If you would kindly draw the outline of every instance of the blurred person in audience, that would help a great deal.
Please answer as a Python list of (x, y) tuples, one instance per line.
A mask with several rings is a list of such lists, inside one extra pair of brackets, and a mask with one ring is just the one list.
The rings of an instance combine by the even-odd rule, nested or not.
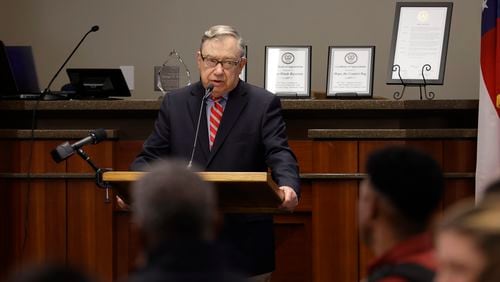
[(373, 262), (369, 265), (367, 281), (432, 281), (437, 264), (433, 254), (433, 238), (429, 231), (443, 195), (444, 181), (442, 172), (437, 162), (428, 155), (416, 150), (406, 147), (388, 147), (370, 154), (366, 164), (367, 177), (361, 182), (358, 209), (360, 235), (362, 240), (371, 250), (376, 257)]
[(472, 200), (464, 203), (463, 202), (456, 205), (446, 213), (436, 233), (436, 253), (439, 265), (435, 281), (438, 282), (487, 282), (500, 281), (500, 208), (497, 201), (492, 201), (489, 200), (475, 206)]
[(498, 179), (489, 184), (484, 191), (484, 196), (482, 197), (496, 196), (500, 196), (500, 178), (498, 178)]
[(133, 184), (132, 189), (132, 218), (139, 228), (146, 248), (145, 265), (128, 279), (131, 282), (145, 281), (150, 282), (158, 281), (221, 282), (239, 281), (240, 276), (228, 268), (224, 252), (214, 242), (217, 215), (216, 197), (214, 189), (210, 183), (204, 181), (196, 174), (186, 168), (184, 163), (163, 160), (153, 164), (150, 172)]
[(89, 276), (74, 268), (66, 265), (54, 263), (45, 263), (47, 264), (34, 265), (26, 267), (22, 270), (12, 276), (8, 281), (11, 282), (94, 282), (96, 281)]

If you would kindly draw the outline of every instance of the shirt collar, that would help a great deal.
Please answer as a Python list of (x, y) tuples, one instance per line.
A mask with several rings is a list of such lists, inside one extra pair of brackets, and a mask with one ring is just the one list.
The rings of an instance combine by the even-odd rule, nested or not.
[(408, 257), (425, 251), (431, 250), (433, 247), (433, 238), (431, 232), (424, 232), (411, 237), (397, 244), (381, 256), (377, 258), (369, 264), (368, 269), (369, 273), (371, 273), (380, 266), (388, 264), (393, 264), (398, 263)]
[[(230, 93), (225, 93), (225, 94), (221, 96), (221, 98), (220, 102), (222, 102), (227, 101), (229, 94)], [(213, 101), (212, 96), (209, 96), (208, 99), (210, 102), (214, 102), (214, 99)]]

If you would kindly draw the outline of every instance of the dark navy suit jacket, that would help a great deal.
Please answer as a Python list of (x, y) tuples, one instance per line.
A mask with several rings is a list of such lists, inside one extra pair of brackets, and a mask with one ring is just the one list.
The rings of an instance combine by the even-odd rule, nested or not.
[[(240, 81), (234, 90), (230, 92), (212, 150), (209, 150), (206, 105), (202, 106), (201, 124), (193, 163), (204, 171), (267, 171), (270, 167), (273, 179), (279, 186), (291, 186), (300, 196), (300, 187), (297, 161), (288, 144), (285, 125), (281, 112), (281, 104), (279, 98), (264, 89)], [(134, 170), (145, 170), (150, 163), (157, 159), (171, 157), (190, 160), (200, 107), (205, 90), (200, 82), (192, 85), (175, 91), (165, 96), (152, 133), (144, 143), (143, 150), (130, 167)], [(235, 248), (234, 260), (244, 266), (243, 270), (251, 275), (274, 271), (274, 242), (272, 218), (270, 215), (226, 215), (221, 238)]]

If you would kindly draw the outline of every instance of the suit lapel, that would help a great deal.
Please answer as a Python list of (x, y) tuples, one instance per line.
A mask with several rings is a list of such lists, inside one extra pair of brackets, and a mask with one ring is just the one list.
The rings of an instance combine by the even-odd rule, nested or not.
[[(240, 81), (237, 87), (230, 93), (227, 101), (219, 128), (211, 152), (210, 150), (209, 159), (206, 166), (210, 165), (209, 164), (217, 153), (226, 138), (232, 129), (235, 125), (237, 121), (248, 101), (246, 90), (245, 92), (244, 82)], [(208, 142), (208, 135), (207, 137), (207, 144)]]
[[(192, 120), (194, 132), (196, 132), (196, 128), (200, 109), (200, 105), (202, 98), (204, 94), (204, 90), (200, 82), (199, 85), (194, 87), (188, 100), (188, 107), (190, 112), (190, 116)], [(206, 104), (204, 104), (202, 110), (198, 138), (196, 146), (196, 150), (202, 152), (205, 160), (209, 158), (209, 147), (207, 123), (206, 112)], [(193, 143), (194, 141), (188, 141)]]

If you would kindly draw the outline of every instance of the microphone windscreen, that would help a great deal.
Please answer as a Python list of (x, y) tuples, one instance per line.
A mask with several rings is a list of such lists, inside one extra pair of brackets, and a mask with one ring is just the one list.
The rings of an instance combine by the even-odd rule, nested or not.
[(94, 140), (93, 144), (96, 144), (106, 139), (107, 138), (107, 134), (105, 130), (102, 127), (91, 132), (91, 136), (92, 135)]
[(99, 30), (99, 26), (98, 25), (94, 25), (93, 27), (92, 25), (91, 31), (94, 32), (98, 31)]
[(211, 92), (213, 90), (214, 86), (211, 82), (210, 84), (208, 84), (206, 91), (209, 92)]
[(62, 144), (57, 146), (54, 150), (51, 151), (51, 155), (53, 159), (56, 163), (58, 163), (66, 159), (72, 155), (73, 155), (75, 151), (69, 143), (70, 142), (66, 142)]

